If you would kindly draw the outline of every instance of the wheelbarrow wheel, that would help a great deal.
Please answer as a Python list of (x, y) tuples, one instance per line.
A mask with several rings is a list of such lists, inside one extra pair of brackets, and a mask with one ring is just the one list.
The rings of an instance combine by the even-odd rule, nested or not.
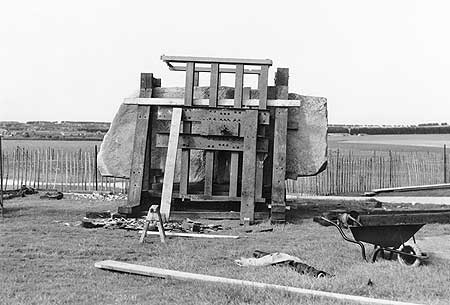
[[(398, 261), (403, 265), (407, 266), (416, 267), (420, 265), (421, 261), (421, 259), (419, 258), (400, 253), (400, 254), (397, 255)], [(398, 250), (398, 251), (409, 254), (420, 256), (422, 255), (422, 253), (418, 246), (415, 244), (409, 244), (405, 245), (402, 245)]]
[(385, 253), (384, 249), (378, 246), (375, 246), (372, 258), (372, 262), (375, 263), (378, 258), (386, 259), (385, 258)]

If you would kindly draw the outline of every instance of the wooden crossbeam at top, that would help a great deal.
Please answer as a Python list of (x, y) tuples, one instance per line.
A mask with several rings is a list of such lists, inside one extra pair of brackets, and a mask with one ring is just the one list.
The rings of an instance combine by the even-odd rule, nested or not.
[[(168, 67), (169, 65), (169, 70), (174, 71), (186, 71), (186, 67), (184, 66), (174, 66), (170, 64), (167, 61)], [(243, 74), (261, 74), (261, 70), (255, 69), (245, 69)], [(195, 72), (211, 72), (211, 68), (209, 67), (195, 67)], [(220, 68), (220, 73), (236, 73), (236, 69), (230, 68)]]
[(203, 57), (176, 56), (170, 56), (162, 55), (161, 58), (162, 61), (166, 62), (170, 68), (172, 62), (183, 63), (187, 63), (191, 62), (196, 63), (210, 64), (213, 63), (234, 65), (237, 64), (251, 65), (262, 66), (272, 66), (272, 60), (268, 59), (253, 59), (231, 58), (225, 58)]

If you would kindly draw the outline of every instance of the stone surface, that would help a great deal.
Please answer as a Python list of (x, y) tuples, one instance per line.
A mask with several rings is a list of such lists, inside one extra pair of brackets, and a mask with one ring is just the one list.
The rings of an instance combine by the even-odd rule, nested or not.
[[(327, 100), (322, 97), (303, 96), (290, 93), (288, 98), (301, 101), (300, 107), (290, 107), (288, 114), (287, 149), (286, 172), (286, 178), (291, 179), (295, 179), (300, 176), (309, 176), (318, 174), (326, 168), (327, 158)], [(293, 125), (298, 125), (297, 129), (288, 128)]]
[[(325, 98), (304, 96), (290, 93), (288, 99), (301, 101), (301, 107), (289, 109), (289, 126), (297, 125), (296, 129), (288, 129), (286, 177), (292, 179), (301, 176), (315, 175), (325, 168), (327, 157), (327, 103)], [(136, 120), (137, 105), (122, 104), (112, 122), (111, 126), (102, 143), (98, 157), (98, 166), (101, 174), (105, 176), (128, 177), (130, 170)], [(165, 148), (158, 148), (154, 147), (156, 132), (162, 130), (168, 131), (168, 122), (156, 120), (153, 112), (152, 119), (154, 123), (152, 133), (152, 152), (151, 167), (164, 169), (165, 159)], [(191, 151), (191, 159), (190, 182), (197, 182), (203, 180), (204, 174), (204, 151)], [(153, 97), (182, 98), (184, 94), (184, 88), (154, 88)], [(195, 98), (209, 98), (209, 88), (200, 87), (195, 90)], [(221, 98), (233, 98), (233, 90), (228, 87), (221, 87), (220, 92)], [(220, 176), (222, 182), (226, 182), (225, 176), (229, 174), (227, 169), (216, 170), (216, 181)], [(179, 168), (181, 163), (180, 152), (177, 159), (175, 182), (179, 181)], [(195, 131), (195, 123), (192, 130)]]
[(130, 177), (131, 159), (136, 122), (137, 110), (137, 105), (128, 105), (122, 104), (119, 108), (112, 122), (109, 130), (103, 139), (97, 159), (98, 169), (103, 176)]
[[(137, 115), (137, 105), (122, 104), (112, 121), (110, 129), (103, 139), (97, 159), (98, 166), (100, 173), (104, 176), (109, 176), (129, 178), (130, 174), (132, 152)], [(156, 111), (151, 114), (154, 127), (152, 131), (151, 162), (151, 168), (159, 168), (164, 169), (165, 161), (165, 148), (159, 148), (155, 147), (156, 134), (158, 131), (169, 130), (169, 126), (170, 122), (156, 120)], [(202, 181), (204, 174), (204, 159), (202, 151), (191, 150), (191, 161), (190, 182), (196, 182)], [(177, 157), (176, 168), (179, 169), (181, 162), (181, 151), (178, 151)], [(177, 171), (175, 177), (175, 182), (179, 182), (179, 171)], [(195, 132), (195, 125), (193, 129)]]

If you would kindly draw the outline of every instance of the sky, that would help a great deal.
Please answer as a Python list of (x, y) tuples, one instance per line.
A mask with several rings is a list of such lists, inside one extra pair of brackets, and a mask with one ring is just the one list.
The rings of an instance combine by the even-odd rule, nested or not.
[(290, 92), (327, 97), (329, 124), (413, 124), (425, 122), (450, 122), (450, 92), (449, 88), (450, 60), (449, 18), (450, 2), (434, 0), (390, 0), (366, 1), (360, 0), (228, 1), (152, 1), (86, 0), (70, 1), (17, 1), (0, 1), (0, 120), (28, 121), (33, 120), (53, 120), (111, 121), (124, 98), (134, 93), (139, 87), (140, 72), (151, 72), (162, 79), (162, 86), (184, 86), (183, 72), (170, 72), (160, 58), (161, 54), (175, 55), (272, 59), (274, 64), (270, 70), (269, 80), (271, 84), (277, 67), (288, 67), (290, 71)]

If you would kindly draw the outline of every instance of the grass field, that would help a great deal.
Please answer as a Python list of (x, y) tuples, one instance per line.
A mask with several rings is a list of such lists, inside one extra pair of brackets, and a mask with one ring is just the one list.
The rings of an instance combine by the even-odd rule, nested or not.
[(404, 152), (442, 152), (445, 143), (450, 148), (450, 134), (432, 134), (410, 135), (364, 135), (360, 136), (352, 135), (330, 134), (328, 136), (328, 144), (330, 149), (351, 150), (356, 153), (359, 151), (383, 151)]
[[(450, 134), (433, 134), (411, 135), (364, 135), (360, 136), (352, 135), (329, 134), (328, 139), (329, 149), (333, 150), (338, 149), (361, 151), (386, 151), (390, 150), (395, 151), (441, 151), (444, 144), (450, 147)], [(50, 147), (58, 150), (61, 149), (72, 151), (82, 149), (83, 151), (93, 149), (96, 144), (99, 148), (102, 141), (66, 141), (44, 140), (4, 140), (3, 145), (6, 151), (10, 151), (18, 146), (22, 148), (29, 149), (46, 148)]]
[[(307, 297), (276, 291), (233, 287), (225, 285), (164, 280), (99, 270), (93, 267), (96, 261), (110, 259), (152, 266), (199, 273), (357, 295), (430, 304), (447, 304), (450, 299), (450, 290), (446, 288), (450, 280), (449, 261), (433, 259), (427, 265), (416, 268), (403, 267), (395, 261), (384, 261), (373, 264), (362, 261), (358, 247), (343, 241), (336, 230), (313, 223), (310, 219), (301, 219), (292, 224), (276, 226), (273, 232), (246, 234), (244, 228), (228, 222), (233, 227), (222, 234), (239, 234), (246, 237), (236, 240), (200, 240), (173, 238), (163, 245), (157, 237), (149, 237), (145, 244), (138, 244), (138, 234), (134, 231), (98, 229), (85, 229), (75, 225), (88, 210), (94, 211), (115, 210), (119, 203), (71, 200), (51, 201), (39, 200), (35, 195), (26, 198), (7, 201), (5, 217), (0, 223), (0, 304), (264, 304), (349, 304), (332, 300)], [(306, 263), (335, 275), (331, 278), (319, 279), (297, 273), (283, 267), (267, 267), (245, 268), (238, 266), (232, 261), (242, 256), (249, 257), (255, 249), (270, 251), (281, 251), (300, 257)], [(450, 234), (450, 225), (427, 225), (418, 235)], [(369, 279), (374, 283), (367, 286)]]

